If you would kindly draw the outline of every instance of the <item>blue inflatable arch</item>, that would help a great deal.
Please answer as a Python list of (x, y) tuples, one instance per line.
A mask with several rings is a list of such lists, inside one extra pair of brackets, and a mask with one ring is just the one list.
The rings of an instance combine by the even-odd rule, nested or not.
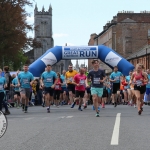
[(134, 66), (125, 59), (118, 54), (113, 50), (103, 45), (99, 45), (101, 46), (77, 46), (79, 47), (73, 46), (67, 46), (63, 47), (61, 46), (57, 46), (46, 51), (46, 53), (44, 54), (29, 66), (29, 70), (34, 76), (35, 77), (39, 77), (44, 70), (47, 64), (49, 64), (53, 65), (63, 59), (91, 59), (98, 58), (107, 65), (111, 68), (115, 67), (113, 66), (118, 66), (119, 71), (123, 73), (124, 75), (128, 75), (130, 70), (134, 70)]

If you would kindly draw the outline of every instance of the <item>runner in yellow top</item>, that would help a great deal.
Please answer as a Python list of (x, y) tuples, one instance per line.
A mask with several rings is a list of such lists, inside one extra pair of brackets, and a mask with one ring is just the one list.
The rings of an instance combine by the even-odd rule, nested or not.
[[(71, 65), (69, 65), (68, 70), (65, 75), (67, 87), (69, 94), (70, 103), (74, 104), (73, 103), (73, 99), (75, 92), (75, 85), (73, 84), (73, 80), (74, 76), (78, 73), (76, 70), (73, 70), (73, 66)], [(73, 108), (72, 105), (71, 108)]]

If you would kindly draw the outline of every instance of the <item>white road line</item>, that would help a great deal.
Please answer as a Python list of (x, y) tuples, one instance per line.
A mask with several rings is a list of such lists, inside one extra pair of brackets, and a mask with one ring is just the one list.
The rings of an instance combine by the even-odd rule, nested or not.
[(72, 118), (74, 116), (68, 116), (65, 118)]
[(116, 115), (116, 119), (113, 132), (111, 141), (111, 145), (118, 145), (119, 143), (119, 133), (120, 123), (120, 119), (121, 113), (119, 113)]

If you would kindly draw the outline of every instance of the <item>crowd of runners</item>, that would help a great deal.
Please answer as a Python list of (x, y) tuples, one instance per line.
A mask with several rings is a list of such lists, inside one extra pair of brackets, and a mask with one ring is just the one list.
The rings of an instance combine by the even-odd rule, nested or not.
[(110, 75), (106, 75), (104, 70), (100, 69), (100, 63), (98, 59), (93, 59), (92, 61), (93, 69), (88, 72), (86, 67), (80, 68), (78, 73), (76, 70), (74, 70), (72, 65), (69, 64), (68, 71), (63, 70), (62, 74), (52, 71), (52, 67), (49, 63), (46, 67), (44, 71), (39, 79), (34, 79), (33, 75), (28, 70), (28, 65), (24, 65), (22, 72), (18, 72), (11, 76), (9, 72), (9, 67), (7, 66), (4, 67), (4, 75), (2, 75), (2, 71), (0, 68), (0, 112), (4, 106), (5, 110), (4, 115), (10, 115), (9, 107), (6, 94), (9, 93), (10, 89), (13, 89), (14, 93), (14, 98), (15, 107), (19, 108), (21, 107), (23, 112), (28, 113), (28, 105), (34, 105), (36, 99), (39, 105), (46, 107), (46, 112), (50, 113), (52, 105), (58, 108), (62, 105), (68, 105), (73, 109), (75, 105), (78, 105), (78, 110), (83, 112), (83, 109), (86, 109), (88, 104), (92, 104), (92, 109), (96, 111), (96, 117), (99, 117), (100, 108), (104, 109), (106, 104), (110, 104), (116, 106), (121, 104), (126, 105), (134, 106), (138, 110), (138, 114), (141, 115), (143, 108), (144, 102), (146, 105), (150, 105), (150, 70), (145, 70), (143, 64), (136, 64), (135, 69), (130, 71), (128, 76), (124, 76), (121, 72), (118, 71), (118, 67), (116, 65), (113, 71)]

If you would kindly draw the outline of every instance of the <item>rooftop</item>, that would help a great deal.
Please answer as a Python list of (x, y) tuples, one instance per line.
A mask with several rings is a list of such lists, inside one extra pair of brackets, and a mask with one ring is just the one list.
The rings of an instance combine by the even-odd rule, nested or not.
[(132, 54), (128, 57), (125, 59), (130, 60), (134, 58), (137, 58), (143, 56), (147, 54), (150, 54), (150, 45), (146, 45), (143, 47), (138, 51), (133, 54)]

